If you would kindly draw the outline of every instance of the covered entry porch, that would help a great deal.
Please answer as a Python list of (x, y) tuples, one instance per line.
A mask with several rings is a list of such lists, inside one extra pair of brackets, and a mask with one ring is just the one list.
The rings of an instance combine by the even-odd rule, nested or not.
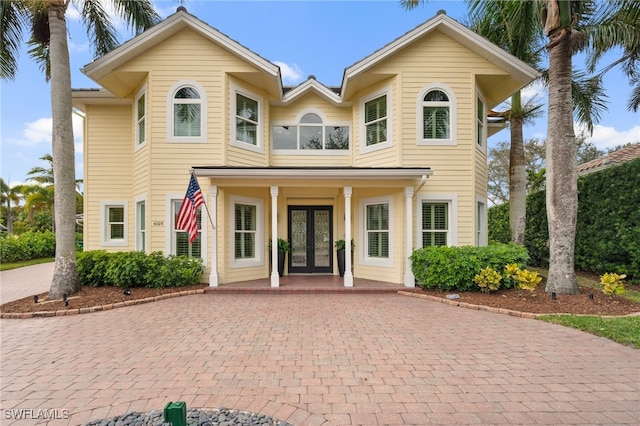
[[(278, 288), (285, 277), (278, 274), (278, 244), (269, 244), (268, 250), (264, 242), (288, 239), (296, 251), (289, 258), (288, 273), (308, 273), (336, 274), (333, 264), (334, 242), (338, 240), (355, 241), (356, 251), (345, 250), (345, 276), (336, 279), (346, 288), (354, 287), (356, 278), (385, 281), (412, 287), (414, 283), (409, 257), (413, 251), (414, 231), (414, 195), (422, 188), (431, 172), (430, 168), (367, 168), (345, 167), (334, 168), (288, 167), (194, 167), (193, 172), (200, 178), (209, 178), (209, 214), (211, 218), (209, 245), (209, 283), (211, 288), (236, 282), (268, 279), (270, 288)], [(258, 247), (256, 256), (249, 263), (237, 257), (242, 248), (238, 244), (242, 231), (237, 228), (238, 218), (230, 219), (234, 214), (234, 203), (243, 203), (241, 194), (250, 192), (257, 206), (258, 217), (254, 244)], [(371, 233), (369, 219), (364, 213), (366, 200), (372, 200), (373, 207), (384, 206), (385, 228), (379, 232)], [(292, 227), (301, 224), (308, 227), (309, 243), (306, 252), (300, 250), (299, 236)], [(322, 216), (326, 226), (317, 228), (298, 218), (303, 214), (322, 213), (315, 220), (312, 214), (307, 221), (319, 220)], [(321, 259), (320, 267), (301, 268), (305, 254), (311, 263), (314, 259)], [(377, 253), (371, 248), (384, 238), (384, 252)]]

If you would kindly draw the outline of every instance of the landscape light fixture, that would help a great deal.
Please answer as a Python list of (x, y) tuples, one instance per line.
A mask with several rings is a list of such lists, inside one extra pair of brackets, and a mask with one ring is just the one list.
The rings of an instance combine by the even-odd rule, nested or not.
[(34, 295), (33, 298), (34, 303), (38, 303), (38, 295)]

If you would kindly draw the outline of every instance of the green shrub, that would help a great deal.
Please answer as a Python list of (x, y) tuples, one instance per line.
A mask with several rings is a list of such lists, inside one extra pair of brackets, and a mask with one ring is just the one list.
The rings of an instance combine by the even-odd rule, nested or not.
[(28, 232), (18, 235), (9, 235), (0, 239), (0, 261), (5, 262), (11, 262), (27, 260), (46, 257), (51, 257), (55, 256), (55, 235), (50, 231), (42, 232)]
[(521, 270), (517, 270), (518, 288), (523, 289), (532, 292), (536, 289), (537, 285), (542, 281), (542, 277), (538, 275), (538, 271)]
[[(415, 250), (411, 256), (412, 268), (417, 284), (424, 288), (437, 289), (443, 291), (470, 291), (476, 288), (472, 278), (484, 268), (489, 267), (495, 270), (502, 270), (506, 264), (515, 263), (524, 267), (529, 259), (525, 247), (510, 244), (493, 244), (483, 247), (464, 246), (460, 247), (431, 247)], [(514, 285), (510, 281), (507, 285)]]
[(77, 254), (77, 263), (79, 279), (81, 285), (100, 286), (110, 285), (105, 280), (107, 268), (109, 264), (110, 254), (102, 250), (91, 251), (81, 252)]
[(108, 253), (104, 251), (88, 251), (78, 253), (78, 270), (81, 284), (95, 286), (115, 286), (123, 288), (143, 287), (154, 288), (174, 287), (197, 284), (200, 280), (204, 268), (200, 259), (191, 259), (180, 256), (172, 256), (166, 257), (160, 252), (154, 252), (148, 255), (140, 251)]

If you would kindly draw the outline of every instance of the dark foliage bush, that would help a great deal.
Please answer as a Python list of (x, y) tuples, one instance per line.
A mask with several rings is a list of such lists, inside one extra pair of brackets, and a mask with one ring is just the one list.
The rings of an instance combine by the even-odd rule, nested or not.
[(186, 285), (197, 284), (200, 280), (203, 269), (202, 260), (176, 256), (165, 257), (161, 252), (154, 252), (148, 255), (140, 251), (108, 253), (103, 251), (86, 251), (78, 254), (78, 269), (80, 281), (82, 285), (100, 286), (111, 285), (123, 288), (143, 287), (152, 288), (177, 287)]
[[(525, 247), (509, 244), (501, 244), (497, 243), (482, 247), (465, 246), (459, 247), (428, 247), (414, 251), (411, 256), (412, 268), (417, 284), (423, 288), (436, 289), (443, 291), (469, 291), (478, 289), (472, 278), (487, 266), (497, 271), (502, 272), (505, 265), (515, 263), (524, 268), (529, 260)], [(510, 280), (508, 285), (513, 285)]]
[[(627, 274), (627, 282), (640, 282), (640, 158), (626, 163), (584, 176), (580, 177), (578, 181), (579, 194), (575, 254), (575, 266), (577, 270), (601, 275), (608, 272)], [(530, 258), (530, 265), (547, 267), (549, 262), (548, 231), (545, 192), (541, 191), (527, 197), (527, 225), (525, 242)], [(508, 204), (489, 208), (489, 239), (505, 243), (510, 240), (509, 229)]]

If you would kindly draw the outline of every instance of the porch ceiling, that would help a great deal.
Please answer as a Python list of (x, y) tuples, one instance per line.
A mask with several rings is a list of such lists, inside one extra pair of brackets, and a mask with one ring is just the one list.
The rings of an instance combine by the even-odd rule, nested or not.
[(407, 180), (427, 178), (433, 174), (432, 168), (392, 168), (354, 167), (238, 167), (216, 166), (193, 166), (193, 170), (198, 177), (210, 177), (240, 179), (275, 179), (298, 180), (302, 178), (306, 179), (321, 180), (352, 179), (361, 179), (382, 181), (397, 180)]

